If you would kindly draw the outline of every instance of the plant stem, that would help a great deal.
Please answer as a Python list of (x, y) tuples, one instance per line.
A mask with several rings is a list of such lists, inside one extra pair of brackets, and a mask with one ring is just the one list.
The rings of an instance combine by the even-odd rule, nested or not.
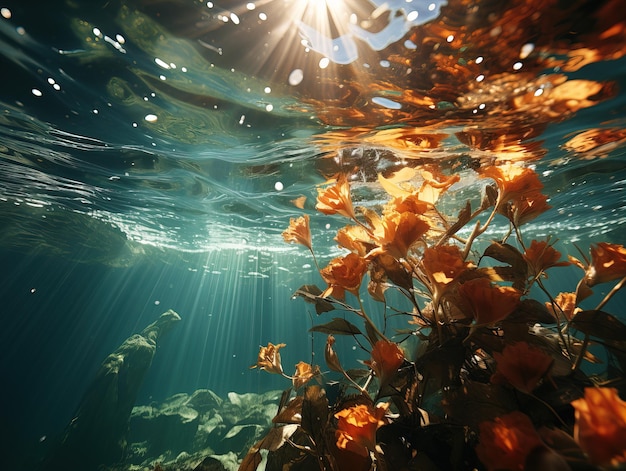
[(361, 313), (357, 312), (374, 331), (381, 339), (388, 341), (386, 337), (371, 320), (367, 314), (364, 308), (361, 298), (357, 295), (358, 303), (359, 301), (360, 312)]
[[(623, 287), (626, 282), (626, 276), (621, 279), (595, 308), (596, 312), (597, 311), (601, 310), (616, 292)], [(581, 348), (581, 349), (572, 368), (572, 371), (576, 371), (580, 365), (586, 351), (588, 347), (589, 341), (589, 335), (585, 334)]]
[(484, 233), (494, 218), (497, 213), (498, 203), (499, 205), (499, 198), (492, 211), (484, 225), (480, 225), (480, 221), (477, 221), (471, 234), (466, 244), (463, 254), (463, 259), (465, 260), (469, 254), (470, 249), (471, 251), (471, 246), (476, 237)]
[(605, 297), (598, 305), (595, 309), (596, 310), (601, 310), (604, 306), (611, 298), (617, 291), (623, 287), (626, 282), (626, 275), (625, 277), (621, 279)]

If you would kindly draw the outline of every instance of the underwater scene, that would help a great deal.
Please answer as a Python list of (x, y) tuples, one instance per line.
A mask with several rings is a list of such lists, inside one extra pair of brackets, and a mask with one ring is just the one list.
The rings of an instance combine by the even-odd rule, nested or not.
[(0, 283), (1, 469), (13, 471), (607, 470), (626, 468), (626, 22), (626, 0), (251, 0), (7, 0), (0, 2)]

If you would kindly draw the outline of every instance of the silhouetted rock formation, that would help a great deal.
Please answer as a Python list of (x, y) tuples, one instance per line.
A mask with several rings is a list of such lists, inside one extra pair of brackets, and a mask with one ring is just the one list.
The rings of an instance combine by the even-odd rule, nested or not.
[(43, 465), (45, 470), (83, 471), (96, 470), (99, 465), (115, 463), (123, 459), (126, 450), (129, 419), (141, 385), (154, 357), (158, 341), (180, 320), (180, 316), (171, 309), (160, 316), (158, 320), (148, 326), (139, 334), (134, 334), (121, 344), (119, 348), (105, 359), (93, 382), (85, 394), (75, 415), (61, 437), (60, 442)]

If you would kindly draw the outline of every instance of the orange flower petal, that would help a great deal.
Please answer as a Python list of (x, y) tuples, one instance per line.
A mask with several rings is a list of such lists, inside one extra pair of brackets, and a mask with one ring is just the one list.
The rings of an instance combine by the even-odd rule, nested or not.
[(592, 463), (599, 465), (615, 465), (626, 462), (626, 403), (619, 396), (615, 388), (585, 388), (584, 397), (571, 402), (575, 410), (576, 418), (574, 437), (581, 447), (588, 455)]
[(569, 265), (570, 263), (566, 261), (560, 262), (561, 253), (553, 248), (548, 241), (539, 241), (533, 240), (523, 255), (529, 267), (529, 276), (533, 277), (537, 277), (547, 269), (552, 267)]
[(404, 353), (396, 343), (385, 340), (379, 340), (374, 345), (371, 354), (371, 361), (365, 362), (376, 374), (379, 379), (381, 388), (391, 380), (404, 360)]
[(351, 199), (350, 186), (345, 175), (341, 175), (338, 179), (335, 185), (324, 189), (318, 189), (318, 193), (316, 209), (325, 214), (340, 214), (351, 219), (355, 219), (355, 215)]
[(496, 362), (496, 371), (495, 378), (503, 378), (514, 387), (519, 390), (526, 393), (530, 393), (535, 389), (539, 382), (547, 373), (553, 363), (553, 358), (542, 350), (531, 346), (525, 342), (519, 342), (505, 346), (502, 353), (496, 352), (493, 355)]
[(480, 440), (476, 448), (476, 452), (479, 458), (489, 471), (502, 470), (524, 470), (527, 456), (534, 449), (543, 445), (529, 417), (517, 410), (491, 421), (479, 423), (480, 435)]
[(574, 316), (574, 315), (582, 310), (576, 306), (576, 293), (572, 292), (562, 292), (557, 295), (554, 300), (554, 305), (551, 301), (545, 302), (546, 309), (557, 317), (564, 315), (567, 320), (571, 320)]
[(344, 291), (347, 291), (357, 296), (364, 275), (367, 270), (368, 266), (367, 262), (358, 255), (353, 252), (343, 257), (338, 257), (332, 260), (328, 265), (320, 271), (321, 276), (330, 287), (321, 295), (324, 297), (331, 295), (338, 299), (344, 299)]
[(437, 302), (441, 297), (449, 284), (465, 271), (472, 266), (472, 263), (464, 260), (462, 252), (458, 246), (454, 245), (442, 245), (425, 248), (421, 262), (423, 270), (433, 286), (433, 296)]
[(283, 375), (283, 371), (279, 349), (286, 346), (286, 344), (282, 343), (275, 345), (271, 343), (268, 343), (267, 347), (261, 346), (259, 352), (257, 362), (256, 364), (251, 366), (251, 368), (257, 368), (262, 369), (270, 373)]
[(376, 444), (376, 430), (387, 422), (384, 419), (386, 412), (388, 408), (388, 404), (378, 405), (376, 408), (369, 404), (359, 404), (339, 411), (334, 415), (338, 420), (336, 435), (338, 448), (352, 451), (362, 456), (368, 456), (370, 451), (374, 451)]
[(602, 242), (591, 246), (591, 263), (586, 272), (586, 281), (589, 286), (622, 278), (626, 276), (626, 248), (621, 245)]
[(312, 250), (312, 241), (309, 223), (310, 218), (307, 214), (296, 219), (292, 218), (290, 220), (290, 225), (282, 234), (284, 241), (290, 243), (298, 243), (306, 247), (310, 250)]
[(477, 324), (491, 324), (504, 319), (519, 305), (521, 293), (515, 288), (493, 285), (487, 278), (477, 278), (467, 281), (459, 286), (459, 292), (461, 296), (467, 303), (467, 307), (470, 311), (469, 314), (475, 318)]

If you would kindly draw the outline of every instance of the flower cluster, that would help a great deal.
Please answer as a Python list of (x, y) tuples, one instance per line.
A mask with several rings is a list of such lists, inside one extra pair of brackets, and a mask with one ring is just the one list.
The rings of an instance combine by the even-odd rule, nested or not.
[[(343, 175), (317, 193), (317, 209), (325, 215), (339, 215), (350, 221), (334, 239), (347, 252), (318, 270), (326, 288), (305, 285), (295, 293), (314, 306), (319, 315), (342, 310), (343, 314), (311, 330), (326, 333), (325, 364), (330, 373), (322, 373), (318, 366), (299, 362), (293, 376), (284, 375), (278, 351), (284, 344), (261, 347), (256, 367), (291, 378), (294, 389), (284, 394), (275, 421), (277, 429), (289, 426), (289, 438), (278, 445), (258, 442), (241, 464), (241, 471), (256, 470), (263, 447), (274, 454), (275, 469), (298, 463), (305, 469), (458, 469), (518, 470), (529, 469), (591, 469), (626, 464), (626, 404), (623, 400), (626, 364), (626, 324), (601, 309), (626, 282), (626, 247), (602, 242), (591, 246), (590, 257), (563, 259), (551, 239), (525, 241), (521, 227), (550, 208), (537, 174), (530, 168), (510, 164), (480, 168), (478, 177), (492, 180), (475, 207), (468, 201), (456, 216), (444, 215), (438, 208), (439, 197), (458, 180), (430, 167), (422, 175), (422, 186), (415, 187), (379, 176), (380, 185), (389, 195), (389, 200), (377, 210), (354, 206), (349, 180)], [(334, 348), (335, 335), (352, 336), (368, 355), (361, 370), (345, 370)], [(365, 283), (371, 299), (382, 304), (385, 315), (405, 315), (407, 328), (390, 333), (371, 319), (361, 298)], [(544, 284), (549, 272), (569, 265), (583, 269), (580, 281), (573, 290), (553, 296)], [(308, 215), (293, 220), (283, 234), (285, 241), (304, 245), (315, 257)], [(591, 344), (603, 347), (612, 364), (603, 374), (586, 374), (582, 363), (600, 361), (588, 350)], [(613, 282), (612, 288), (594, 309), (583, 306), (597, 284)], [(500, 240), (477, 242), (496, 219), (509, 225)], [(323, 389), (337, 373), (342, 386), (338, 398), (330, 400)], [(401, 298), (409, 310), (390, 307)], [(280, 452), (290, 446), (293, 452)]]

